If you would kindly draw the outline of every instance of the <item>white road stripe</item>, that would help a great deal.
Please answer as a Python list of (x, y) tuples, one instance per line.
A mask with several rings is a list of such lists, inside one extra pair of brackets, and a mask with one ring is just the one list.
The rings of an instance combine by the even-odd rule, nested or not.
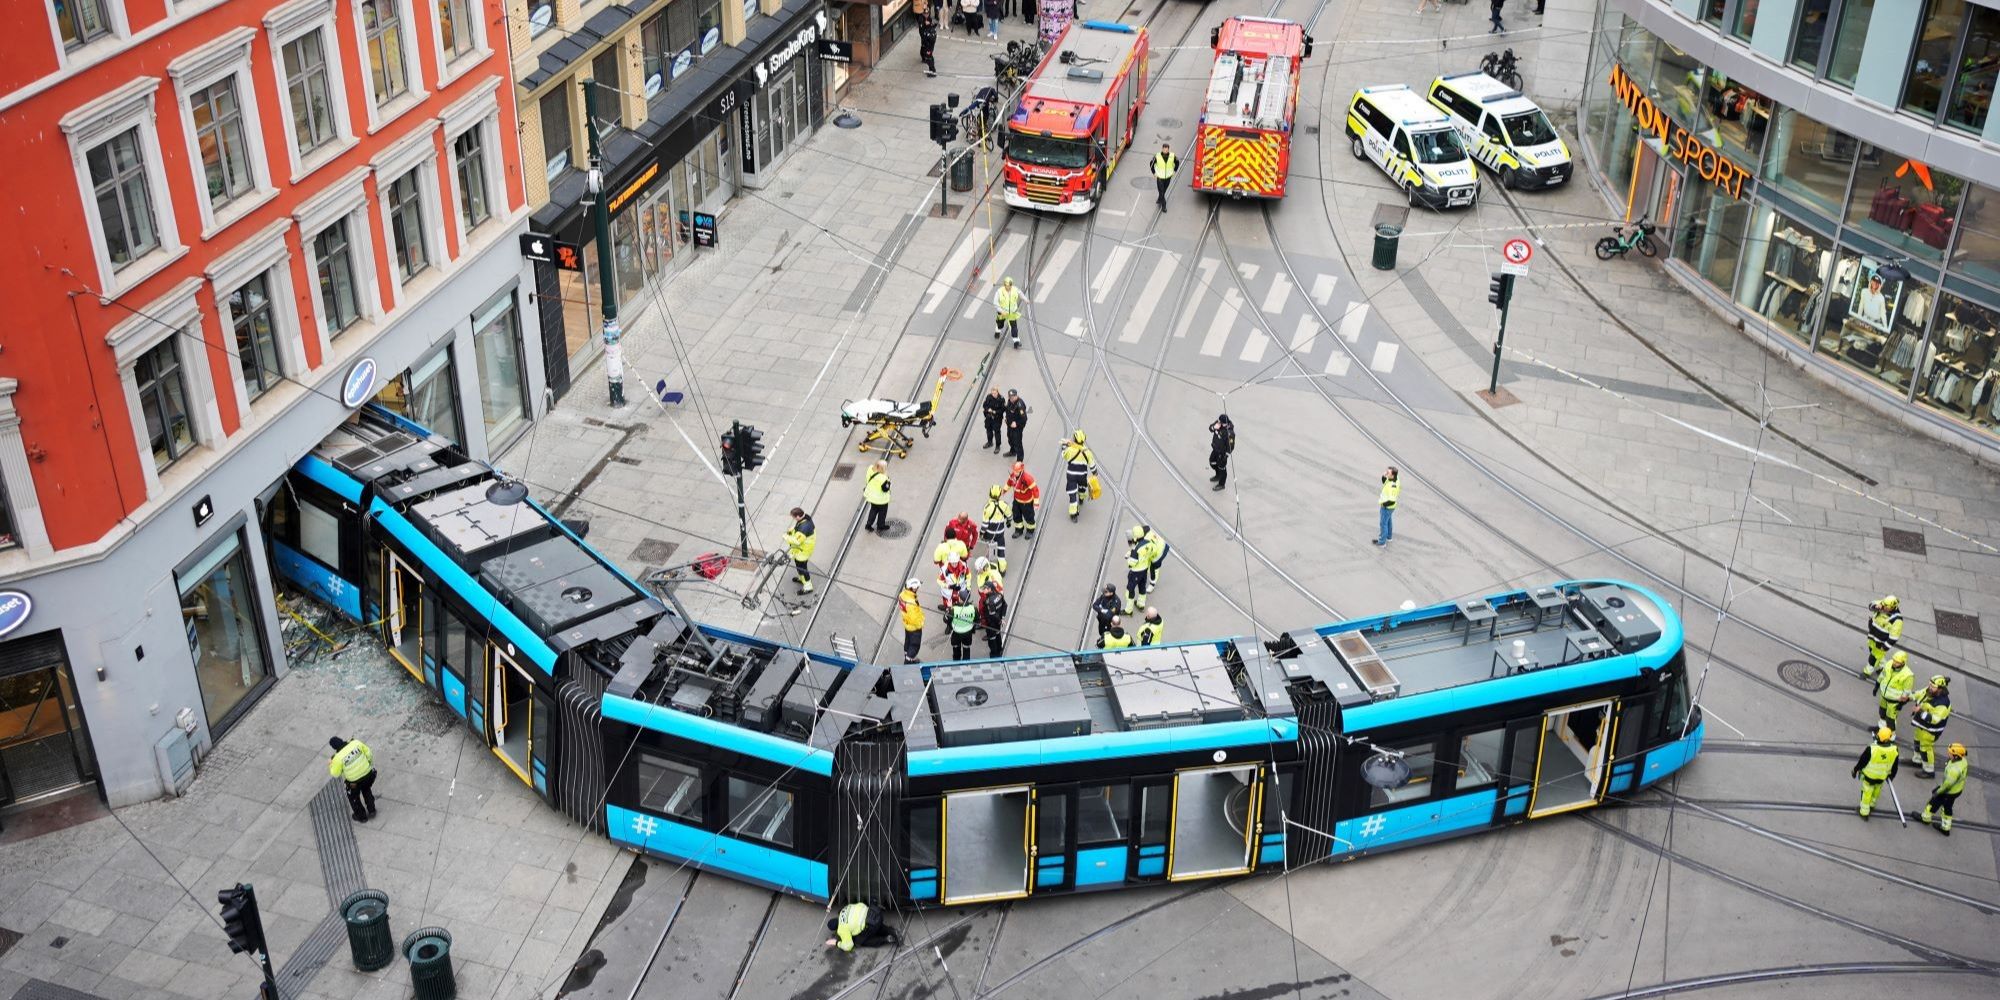
[(1071, 316), (1063, 331), (1065, 335), (1074, 339), (1082, 339), (1085, 332), (1085, 322), (1080, 316)]
[[(1220, 261), (1215, 258), (1203, 257), (1198, 263), (1197, 267), (1201, 274), (1200, 287), (1192, 290), (1198, 293), (1213, 286), (1220, 267)], [(1172, 336), (1179, 339), (1185, 336), (1197, 311), (1197, 303), (1191, 300), (1185, 308)]]
[(1224, 291), (1222, 304), (1213, 318), (1200, 349), (1201, 355), (1218, 358), (1233, 329), (1243, 301), (1239, 293), (1233, 287)]
[(922, 311), (927, 314), (934, 313), (950, 293), (959, 287), (954, 280), (962, 269), (969, 264), (972, 254), (985, 243), (989, 231), (983, 227), (976, 227), (952, 252), (938, 272), (938, 279), (934, 280), (927, 291), (927, 301)]
[(1266, 351), (1272, 341), (1261, 329), (1253, 327), (1240, 354), (1240, 360), (1254, 364), (1262, 362)]
[(1239, 273), (1245, 281), (1251, 281), (1255, 279), (1260, 270), (1260, 266), (1254, 263), (1245, 262), (1238, 265), (1238, 269)]
[(1328, 304), (1331, 296), (1337, 286), (1338, 280), (1335, 276), (1320, 274), (1314, 280), (1311, 292), (1311, 298), (1318, 304), (1323, 307)]
[(1387, 373), (1391, 371), (1400, 349), (1400, 344), (1388, 342), (1376, 343), (1373, 356), (1370, 362), (1370, 367), (1378, 372)]
[(1317, 320), (1311, 315), (1301, 316), (1290, 342), (1290, 349), (1295, 353), (1308, 349), (1320, 330)]
[(1063, 278), (1071, 260), (1080, 249), (1081, 241), (1072, 239), (1061, 241), (1051, 256), (1041, 269), (1035, 291), (1035, 302), (1040, 303), (1046, 301), (1054, 284)]
[(1293, 286), (1288, 276), (1282, 272), (1274, 273), (1270, 289), (1260, 307), (1264, 312), (1272, 314), (1281, 314), (1293, 290)]
[(1108, 254), (1105, 264), (1101, 267), (1092, 284), (1092, 301), (1101, 304), (1105, 302), (1120, 275), (1133, 254), (1133, 250), (1129, 247), (1121, 244), (1112, 248)]
[(1336, 347), (1329, 355), (1323, 369), (1326, 374), (1338, 377), (1344, 376), (1348, 372), (1350, 365), (1350, 358), (1346, 350)]
[(1177, 254), (1163, 253), (1135, 303), (1119, 336), (1120, 343), (1134, 343), (1140, 340), (1147, 331), (1151, 317), (1165, 296), (1176, 274), (1180, 258)]
[(1343, 315), (1338, 330), (1339, 335), (1350, 344), (1357, 343), (1370, 305), (1365, 302), (1348, 303), (1346, 311)]
[(978, 292), (971, 298), (962, 314), (963, 318), (970, 319), (991, 307), (992, 291), (1007, 267), (1026, 241), (1026, 235), (1017, 232), (1009, 234), (1002, 238), (993, 257), (984, 270), (978, 286)]

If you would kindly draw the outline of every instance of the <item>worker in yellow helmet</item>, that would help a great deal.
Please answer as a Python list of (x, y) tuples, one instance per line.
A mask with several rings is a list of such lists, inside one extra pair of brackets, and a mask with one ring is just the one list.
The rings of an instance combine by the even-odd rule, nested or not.
[(1005, 332), (1010, 332), (1013, 348), (1020, 348), (1019, 327), (1023, 295), (1011, 276), (1004, 277), (994, 296), (995, 311), (995, 329), (994, 336), (996, 340)]
[(1898, 599), (1895, 595), (1888, 595), (1870, 605), (1871, 616), (1866, 628), (1866, 659), (1863, 671), (1864, 677), (1873, 679), (1883, 659), (1896, 649), (1900, 641), (1904, 623)]
[(1864, 820), (1868, 819), (1880, 794), (1884, 783), (1893, 779), (1899, 766), (1899, 749), (1895, 746), (1893, 729), (1884, 727), (1877, 730), (1875, 742), (1865, 747), (1851, 773), (1861, 781), (1859, 814)]
[(1888, 659), (1877, 679), (1878, 712), (1880, 724), (1892, 730), (1896, 727), (1902, 705), (1914, 700), (1915, 682), (1914, 674), (1908, 665), (1908, 657), (1906, 651), (1896, 650)]
[(1949, 836), (1953, 823), (1953, 805), (1964, 789), (1969, 766), (1966, 747), (1961, 743), (1952, 743), (1947, 750), (1947, 761), (1943, 770), (1943, 774), (1922, 814), (1923, 821), (1935, 826), (1942, 834)]
[(1916, 698), (1913, 711), (1913, 748), (1920, 775), (1926, 778), (1932, 777), (1935, 769), (1935, 744), (1942, 734), (1952, 711), (1948, 688), (1948, 678), (1941, 674), (1932, 676), (1927, 687)]

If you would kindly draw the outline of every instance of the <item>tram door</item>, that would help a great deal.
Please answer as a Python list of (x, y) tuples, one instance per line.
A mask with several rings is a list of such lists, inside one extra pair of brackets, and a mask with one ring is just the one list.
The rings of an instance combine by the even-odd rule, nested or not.
[(384, 619), (385, 639), (393, 656), (414, 676), (422, 681), (423, 587), (422, 577), (394, 552), (385, 549), (383, 594), (386, 612)]
[(490, 646), (490, 682), (488, 702), (491, 721), (491, 745), (497, 755), (525, 782), (534, 783), (530, 776), (535, 756), (534, 737), (539, 730), (533, 680), (524, 669), (499, 646)]
[(1264, 767), (1257, 763), (1184, 769), (1175, 773), (1172, 797), (1172, 822), (1167, 860), (1167, 877), (1173, 881), (1245, 874), (1254, 867), (1254, 849), (1257, 841)]
[(1534, 788), (1528, 809), (1530, 819), (1590, 806), (1600, 801), (1605, 794), (1615, 701), (1607, 700), (1555, 709), (1543, 714)]
[(1020, 898), (1032, 892), (1035, 870), (1035, 790), (1029, 784), (946, 793), (942, 798), (943, 851), (941, 898), (946, 905)]

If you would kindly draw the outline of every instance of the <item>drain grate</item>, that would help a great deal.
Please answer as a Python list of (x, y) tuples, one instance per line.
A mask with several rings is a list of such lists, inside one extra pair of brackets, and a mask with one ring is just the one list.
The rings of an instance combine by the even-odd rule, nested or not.
[(1983, 632), (1978, 615), (1948, 611), (1940, 609), (1936, 611), (1936, 630), (1942, 635), (1978, 643), (1983, 641)]
[(1184, 121), (1177, 118), (1163, 118), (1157, 120), (1156, 124), (1161, 128), (1170, 129), (1180, 128), (1184, 125)]
[(650, 537), (642, 540), (632, 551), (632, 560), (638, 563), (651, 566), (664, 566), (668, 564), (671, 557), (678, 547), (678, 543)]
[(1923, 532), (1886, 527), (1881, 529), (1884, 550), (1923, 556), (1927, 556), (1927, 548)]
[(87, 993), (37, 979), (29, 979), (17, 989), (11, 1000), (103, 1000), (95, 994)]
[(831, 478), (837, 481), (850, 481), (856, 470), (856, 465), (852, 463), (844, 463), (836, 465), (832, 471)]
[(1817, 665), (1801, 660), (1787, 660), (1779, 664), (1777, 672), (1781, 680), (1796, 689), (1807, 692), (1817, 692), (1825, 690), (1830, 686), (1830, 678), (1826, 671)]
[(887, 520), (886, 525), (877, 533), (882, 537), (893, 539), (899, 539), (907, 536), (911, 530), (909, 522), (892, 518)]
[(4, 927), (0, 927), (0, 956), (4, 956), (9, 951), (22, 939), (23, 934)]
[(615, 456), (610, 459), (616, 463), (628, 466), (640, 466), (641, 459), (625, 456)]

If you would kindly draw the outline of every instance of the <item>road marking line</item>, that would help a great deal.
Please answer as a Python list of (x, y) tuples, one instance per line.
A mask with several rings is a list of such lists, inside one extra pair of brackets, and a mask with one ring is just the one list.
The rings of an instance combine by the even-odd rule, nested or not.
[(1178, 268), (1179, 255), (1169, 252), (1163, 254), (1148, 279), (1119, 337), (1120, 343), (1133, 343), (1139, 341), (1147, 331), (1150, 320), (1157, 307), (1165, 296)]
[(1323, 369), (1326, 374), (1338, 377), (1344, 376), (1348, 372), (1350, 365), (1350, 357), (1346, 350), (1336, 347), (1329, 355)]
[(1082, 339), (1085, 331), (1085, 325), (1083, 319), (1078, 316), (1071, 316), (1063, 331), (1065, 335), (1074, 339)]
[(1370, 367), (1377, 372), (1387, 373), (1391, 371), (1400, 349), (1400, 344), (1388, 342), (1376, 343), (1373, 356), (1370, 362)]
[(1338, 279), (1331, 275), (1321, 274), (1316, 276), (1311, 291), (1311, 298), (1319, 305), (1323, 307), (1327, 305), (1338, 283)]
[[(1212, 288), (1220, 266), (1219, 259), (1208, 257), (1202, 257), (1196, 266), (1201, 274), (1200, 285), (1204, 288)], [(1172, 336), (1179, 339), (1187, 334), (1196, 310), (1191, 302), (1184, 310)]]
[(1308, 349), (1319, 332), (1318, 324), (1314, 316), (1310, 315), (1300, 316), (1299, 322), (1290, 342), (1290, 350), (1296, 353)]
[(1259, 265), (1252, 263), (1246, 262), (1238, 264), (1238, 269), (1239, 273), (1245, 281), (1255, 280), (1256, 276), (1260, 270)]
[(1040, 271), (1035, 292), (1035, 299), (1037, 303), (1045, 302), (1053, 285), (1063, 277), (1071, 260), (1077, 253), (1081, 245), (1081, 240), (1062, 240)]
[(970, 319), (977, 315), (983, 307), (990, 305), (991, 298), (990, 289), (997, 286), (999, 278), (1026, 241), (1026, 235), (1017, 232), (1006, 235), (999, 244), (994, 255), (983, 273), (979, 292), (971, 298), (962, 314), (963, 318)]
[(934, 313), (946, 298), (957, 286), (950, 280), (969, 264), (971, 256), (978, 247), (984, 244), (989, 231), (983, 227), (975, 227), (961, 243), (954, 249), (938, 272), (939, 277), (932, 282), (926, 294), (928, 299), (922, 311), (927, 314)]
[(1202, 356), (1219, 357), (1223, 347), (1232, 332), (1243, 300), (1234, 287), (1224, 291), (1222, 304), (1213, 318), (1200, 349)]
[(1112, 248), (1108, 254), (1105, 264), (1101, 267), (1092, 284), (1092, 301), (1100, 304), (1104, 303), (1117, 279), (1134, 252), (1129, 246), (1119, 245)]
[(1293, 290), (1293, 286), (1289, 278), (1283, 272), (1275, 273), (1271, 286), (1260, 307), (1266, 313), (1281, 314)]
[(1346, 311), (1343, 315), (1337, 333), (1350, 344), (1357, 343), (1370, 305), (1365, 302), (1354, 302), (1348, 304)]
[(1254, 364), (1262, 362), (1266, 351), (1271, 342), (1270, 338), (1261, 330), (1253, 327), (1240, 354), (1240, 360)]

